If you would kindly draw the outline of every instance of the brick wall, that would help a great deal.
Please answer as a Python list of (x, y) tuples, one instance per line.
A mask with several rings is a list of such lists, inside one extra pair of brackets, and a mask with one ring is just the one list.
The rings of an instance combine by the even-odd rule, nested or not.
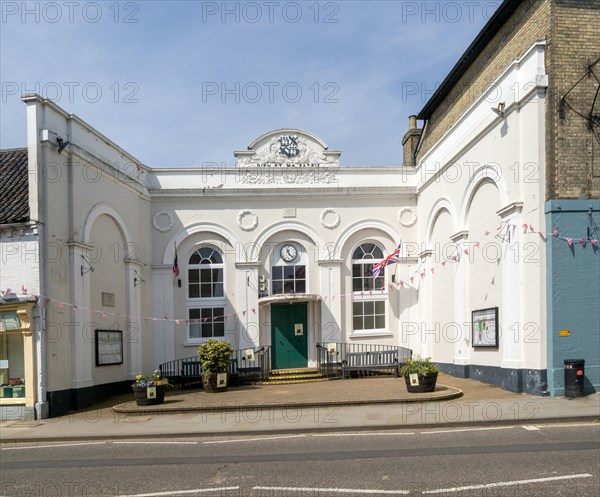
[[(591, 74), (583, 79), (566, 98), (573, 110), (566, 106), (561, 109), (560, 100), (584, 75), (590, 64), (600, 56), (600, 39), (598, 27), (600, 23), (600, 0), (552, 0), (552, 34), (553, 42), (548, 51), (548, 72), (550, 76), (550, 86), (548, 90), (546, 124), (547, 128), (546, 143), (547, 156), (553, 159), (547, 166), (546, 199), (600, 198), (600, 143), (589, 128), (587, 121), (574, 111), (589, 115), (594, 97), (600, 83)], [(600, 79), (600, 63), (594, 67), (596, 76)], [(596, 101), (595, 112), (600, 114), (600, 101)], [(600, 136), (600, 128), (596, 128), (596, 134)]]
[(421, 146), (420, 154), (421, 158), (443, 135), (467, 109), (494, 81), (503, 70), (515, 59), (524, 53), (537, 40), (543, 39), (547, 36), (550, 26), (550, 0), (525, 0), (500, 30), (434, 112), (430, 119), (426, 135)]
[(39, 258), (40, 258), (39, 249), (38, 235), (31, 230), (26, 228), (22, 230), (5, 229), (0, 230), (0, 290), (5, 291), (8, 287), (17, 293), (21, 293), (22, 286), (26, 287), (29, 293), (40, 293)]

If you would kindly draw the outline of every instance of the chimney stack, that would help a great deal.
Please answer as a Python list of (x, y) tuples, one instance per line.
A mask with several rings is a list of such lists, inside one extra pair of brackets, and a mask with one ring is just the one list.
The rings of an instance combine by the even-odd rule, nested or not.
[(417, 115), (409, 115), (409, 125), (408, 130), (404, 136), (402, 141), (403, 149), (403, 166), (409, 166), (413, 167), (416, 166), (414, 156), (422, 131), (423, 130), (417, 127)]

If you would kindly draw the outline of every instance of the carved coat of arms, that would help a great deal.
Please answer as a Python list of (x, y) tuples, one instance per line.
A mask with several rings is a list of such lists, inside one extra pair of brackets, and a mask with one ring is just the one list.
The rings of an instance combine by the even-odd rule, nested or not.
[(299, 140), (298, 136), (291, 135), (280, 136), (278, 140), (280, 145), (279, 153), (288, 158), (296, 157), (299, 153)]

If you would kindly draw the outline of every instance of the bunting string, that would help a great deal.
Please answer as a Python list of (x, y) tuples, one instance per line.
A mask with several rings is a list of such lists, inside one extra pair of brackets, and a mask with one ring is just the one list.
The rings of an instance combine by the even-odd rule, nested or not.
[[(68, 308), (70, 313), (86, 312), (91, 316), (100, 316), (104, 319), (127, 318), (131, 321), (142, 320), (146, 322), (167, 322), (187, 326), (191, 324), (197, 325), (207, 323), (238, 321), (240, 317), (237, 312), (217, 316), (192, 319), (188, 317), (171, 317), (165, 314), (161, 317), (154, 316), (150, 317), (123, 314), (89, 308), (56, 299), (43, 295), (29, 292), (24, 283), (21, 287), (20, 295), (29, 295), (37, 299), (44, 308), (54, 304), (61, 310)], [(464, 247), (465, 242), (456, 244), (456, 249), (448, 259), (427, 268), (425, 263), (421, 262), (409, 275), (407, 280), (400, 279), (393, 283), (388, 283), (388, 290), (417, 289), (421, 281), (440, 274), (450, 264), (460, 264), (464, 256), (475, 255), (468, 249), (480, 249), (482, 243), (478, 241), (469, 241), (469, 247)], [(563, 241), (573, 250), (579, 246), (584, 251), (588, 244), (592, 246), (593, 250), (600, 249), (600, 243), (598, 236), (600, 229), (591, 218), (587, 234), (583, 237), (562, 235), (556, 226), (551, 233), (537, 230), (529, 222), (520, 226), (521, 234), (535, 236), (544, 242), (552, 238)], [(380, 295), (385, 295), (387, 289), (383, 285), (381, 288), (343, 294), (318, 297), (316, 300), (333, 303), (337, 301), (359, 301), (365, 298)], [(496, 230), (494, 237), (508, 243), (513, 238), (518, 226), (504, 221)], [(269, 306), (269, 303), (259, 303), (257, 307), (241, 311), (241, 315), (244, 319), (250, 313), (255, 316), (260, 309)], [(19, 296), (12, 289), (8, 288), (0, 292), (0, 296)], [(492, 231), (485, 230), (482, 238), (487, 239), (492, 235)]]

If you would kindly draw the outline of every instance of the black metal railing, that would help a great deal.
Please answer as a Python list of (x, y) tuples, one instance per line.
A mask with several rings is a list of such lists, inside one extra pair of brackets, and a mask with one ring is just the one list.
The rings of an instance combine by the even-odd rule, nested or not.
[[(271, 367), (271, 359), (270, 346), (262, 346), (253, 348), (235, 350), (232, 356), (229, 372), (231, 376), (231, 382), (235, 384), (254, 381), (263, 381), (268, 377)], [(178, 359), (161, 364), (159, 368), (161, 376), (168, 378), (171, 383), (177, 387), (184, 388), (194, 386), (199, 386), (202, 384), (201, 375), (201, 364), (198, 356)], [(248, 353), (252, 350), (252, 354)]]
[[(317, 343), (317, 366), (320, 373), (330, 378), (342, 377), (343, 366), (347, 363), (348, 354), (375, 354), (383, 352), (393, 352), (397, 355), (397, 359), (399, 367), (407, 363), (412, 356), (412, 350), (404, 347), (383, 345), (367, 344), (360, 344), (337, 342), (331, 342), (327, 343)], [(376, 367), (369, 368), (375, 371)]]
[[(239, 382), (260, 381), (266, 380), (271, 370), (271, 346), (262, 346), (257, 348), (236, 350), (232, 358), (232, 368), (231, 373), (237, 376)], [(249, 357), (248, 352), (252, 349), (252, 358)]]

